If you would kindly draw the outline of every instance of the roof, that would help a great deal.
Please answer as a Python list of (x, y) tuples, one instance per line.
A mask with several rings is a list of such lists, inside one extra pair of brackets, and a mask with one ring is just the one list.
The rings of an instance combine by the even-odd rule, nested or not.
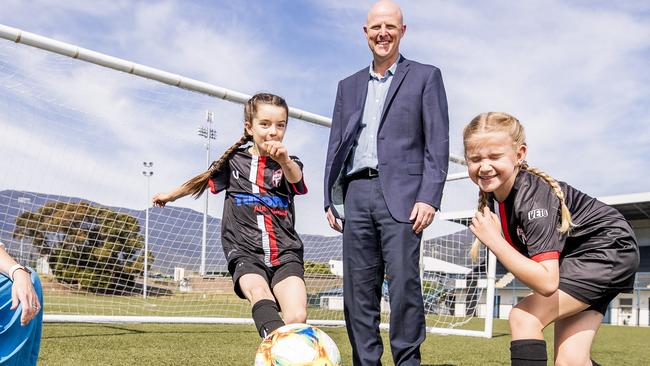
[(650, 192), (646, 192), (642, 193), (630, 194), (611, 196), (597, 198), (601, 201), (615, 208), (621, 212), (626, 219), (630, 221), (635, 220), (650, 219)]

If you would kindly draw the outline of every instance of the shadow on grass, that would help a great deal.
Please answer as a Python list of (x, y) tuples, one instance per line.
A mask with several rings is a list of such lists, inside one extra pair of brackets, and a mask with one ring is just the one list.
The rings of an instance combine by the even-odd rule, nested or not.
[(112, 325), (104, 325), (98, 326), (95, 324), (91, 325), (79, 325), (80, 328), (86, 327), (94, 329), (100, 328), (113, 330), (115, 332), (92, 334), (60, 335), (52, 336), (43, 336), (42, 339), (56, 339), (79, 338), (97, 337), (118, 336), (128, 335), (151, 334), (160, 334), (158, 335), (167, 334), (169, 335), (174, 334), (222, 334), (226, 333), (230, 334), (237, 333), (255, 333), (253, 330), (249, 331), (245, 330), (234, 332), (231, 330), (218, 330), (192, 331), (178, 331), (156, 330), (144, 330), (132, 329), (127, 327)]
[(510, 333), (493, 333), (492, 336), (492, 338), (509, 337), (510, 335)]

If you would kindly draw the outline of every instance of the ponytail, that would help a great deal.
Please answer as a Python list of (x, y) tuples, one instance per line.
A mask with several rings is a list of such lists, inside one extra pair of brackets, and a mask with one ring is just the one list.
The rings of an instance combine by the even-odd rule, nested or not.
[(252, 140), (252, 136), (245, 131), (240, 139), (224, 152), (220, 158), (212, 162), (208, 170), (192, 178), (181, 186), (197, 199), (201, 196), (201, 195), (208, 187), (210, 177), (216, 172), (220, 170), (224, 163), (226, 163), (232, 154), (243, 145)]

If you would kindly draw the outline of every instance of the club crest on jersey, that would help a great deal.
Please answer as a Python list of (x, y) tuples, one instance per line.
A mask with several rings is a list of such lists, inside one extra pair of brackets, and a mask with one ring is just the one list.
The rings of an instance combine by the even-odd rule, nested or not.
[(283, 173), (281, 169), (279, 169), (274, 171), (271, 179), (271, 183), (273, 187), (278, 187), (280, 184), (282, 176)]
[(547, 217), (548, 216), (548, 212), (547, 210), (542, 208), (543, 209), (534, 209), (528, 212), (528, 218), (529, 220), (533, 220), (539, 218)]

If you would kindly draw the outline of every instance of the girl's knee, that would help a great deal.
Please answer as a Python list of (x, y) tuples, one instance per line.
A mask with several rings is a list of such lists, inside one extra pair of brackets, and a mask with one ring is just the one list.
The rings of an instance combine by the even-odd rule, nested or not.
[(273, 299), (273, 296), (269, 289), (264, 286), (255, 285), (245, 289), (242, 289), (245, 294), (248, 293), (250, 302), (255, 302), (264, 299)]
[(284, 312), (283, 311), (284, 319), (285, 323), (289, 324), (296, 323), (305, 323), (307, 319), (307, 314), (306, 309), (292, 309), (292, 310)]
[(581, 352), (577, 352), (577, 350), (571, 350), (571, 352), (565, 352), (557, 355), (554, 362), (554, 366), (592, 366), (590, 355), (586, 354), (586, 355)]
[(511, 330), (513, 331), (517, 330), (522, 331), (522, 330), (541, 331), (544, 327), (536, 316), (530, 313), (520, 309), (515, 306), (510, 312), (508, 321)]

